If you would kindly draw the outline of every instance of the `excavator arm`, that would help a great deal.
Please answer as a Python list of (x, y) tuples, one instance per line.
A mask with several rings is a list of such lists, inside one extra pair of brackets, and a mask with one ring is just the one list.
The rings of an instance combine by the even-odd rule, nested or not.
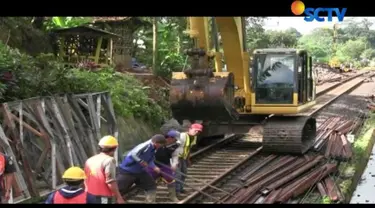
[[(293, 49), (260, 49), (254, 51), (254, 62), (252, 68), (252, 77), (250, 81), (249, 56), (246, 47), (245, 22), (243, 17), (189, 17), (189, 24), (187, 32), (194, 41), (194, 48), (186, 51), (191, 61), (191, 68), (180, 72), (173, 72), (172, 77), (170, 95), (170, 104), (173, 116), (177, 121), (190, 120), (201, 120), (205, 125), (205, 136), (218, 135), (222, 133), (248, 133), (253, 126), (262, 126), (261, 137), (264, 151), (301, 154), (306, 152), (312, 144), (316, 135), (316, 120), (309, 116), (297, 115), (302, 110), (315, 103), (306, 97), (315, 98), (314, 92), (310, 93), (315, 80), (307, 74), (311, 72), (310, 59), (306, 52)], [(221, 47), (227, 70), (222, 72), (222, 60)], [(210, 67), (214, 60), (216, 68)]]
[[(187, 51), (192, 63), (191, 69), (181, 72), (175, 72), (172, 76), (172, 86), (170, 94), (170, 99), (172, 111), (175, 118), (179, 120), (189, 119), (192, 120), (223, 120), (227, 121), (232, 119), (236, 120), (239, 116), (239, 112), (244, 111), (244, 108), (251, 109), (251, 96), (249, 66), (249, 55), (246, 50), (245, 31), (245, 21), (243, 17), (189, 17), (189, 24), (187, 32), (194, 41), (195, 48)], [(220, 52), (219, 33), (224, 53), (224, 57), (227, 68), (227, 72), (222, 72), (222, 56)], [(215, 61), (215, 70), (209, 68), (211, 61)], [(243, 103), (240, 109), (234, 105), (236, 103)], [(213, 50), (209, 47), (211, 42), (213, 46)]]

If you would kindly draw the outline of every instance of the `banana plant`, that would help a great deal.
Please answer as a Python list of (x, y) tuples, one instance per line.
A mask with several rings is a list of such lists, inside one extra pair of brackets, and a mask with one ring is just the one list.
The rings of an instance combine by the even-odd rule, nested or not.
[(50, 17), (50, 21), (46, 21), (45, 25), (47, 30), (62, 28), (66, 28), (75, 27), (82, 25), (88, 24), (88, 23), (92, 22), (92, 18), (90, 17), (59, 17), (55, 16), (51, 18)]

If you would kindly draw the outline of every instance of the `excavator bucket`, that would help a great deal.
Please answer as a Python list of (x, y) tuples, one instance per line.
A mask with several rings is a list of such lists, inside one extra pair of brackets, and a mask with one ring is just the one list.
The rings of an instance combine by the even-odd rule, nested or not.
[(187, 119), (192, 120), (199, 120), (222, 121), (236, 120), (240, 117), (236, 110), (232, 107), (234, 96), (234, 77), (232, 73), (226, 72), (218, 72), (214, 73), (212, 69), (197, 69), (193, 70), (188, 70), (184, 72), (173, 73), (170, 92), (170, 104), (174, 119), (181, 120)]

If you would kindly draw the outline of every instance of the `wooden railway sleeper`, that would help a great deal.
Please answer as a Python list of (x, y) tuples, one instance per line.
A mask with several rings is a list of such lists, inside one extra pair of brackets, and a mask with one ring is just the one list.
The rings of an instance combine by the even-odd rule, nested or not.
[[(234, 197), (238, 197), (232, 194), (231, 193), (219, 188), (212, 185), (201, 180), (197, 179), (193, 177), (183, 173), (179, 171), (175, 171), (177, 172), (183, 176), (187, 178), (190, 178), (197, 182), (202, 183), (202, 184), (207, 186), (211, 188), (226, 194), (231, 196)], [(164, 167), (169, 167), (157, 161), (154, 162)], [(185, 185), (187, 184), (185, 183), (184, 183)]]
[(169, 177), (171, 177), (178, 182), (181, 182), (185, 184), (185, 186), (186, 186), (193, 189), (193, 190), (197, 191), (203, 195), (204, 195), (215, 200), (215, 202), (223, 203), (223, 201), (221, 199), (217, 198), (216, 197), (209, 194), (203, 191), (198, 188), (191, 186), (178, 179), (171, 175), (169, 175), (169, 174), (162, 171), (159, 172)]

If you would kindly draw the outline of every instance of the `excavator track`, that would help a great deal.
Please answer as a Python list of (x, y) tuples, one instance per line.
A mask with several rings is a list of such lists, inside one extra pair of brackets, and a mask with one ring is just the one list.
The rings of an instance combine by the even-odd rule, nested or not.
[(276, 116), (267, 119), (266, 123), (263, 127), (263, 147), (262, 151), (267, 152), (279, 153), (298, 154), (303, 154), (307, 152), (313, 143), (314, 139), (316, 135), (316, 119), (308, 116)]

